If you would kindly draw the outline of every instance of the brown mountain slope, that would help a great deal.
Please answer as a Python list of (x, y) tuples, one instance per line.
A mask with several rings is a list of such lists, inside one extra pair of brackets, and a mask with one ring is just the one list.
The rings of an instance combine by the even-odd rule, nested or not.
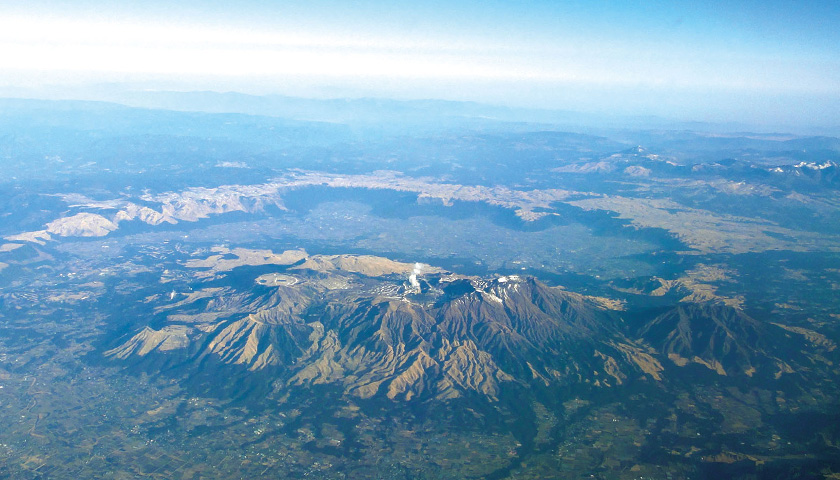
[(779, 331), (776, 327), (764, 325), (737, 309), (723, 304), (709, 302), (705, 303), (683, 303), (653, 319), (641, 328), (639, 336), (678, 366), (684, 366), (692, 363), (702, 365), (720, 375), (744, 375), (751, 376), (758, 372), (765, 374), (772, 373), (776, 376), (791, 369), (790, 365), (776, 356), (772, 340)]
[[(764, 326), (737, 309), (720, 304), (681, 304), (643, 324), (634, 340), (627, 339), (619, 314), (606, 308), (607, 302), (546, 285), (533, 278), (507, 277), (482, 278), (423, 272), (418, 268), (378, 277), (379, 271), (335, 271), (304, 268), (305, 261), (294, 269), (278, 269), (282, 282), (264, 282), (265, 273), (255, 275), (252, 287), (208, 287), (180, 297), (169, 295), (169, 302), (153, 307), (156, 324), (142, 326), (105, 350), (105, 357), (153, 370), (166, 368), (189, 375), (197, 370), (239, 366), (246, 371), (265, 371), (282, 388), (331, 384), (357, 397), (383, 396), (391, 399), (450, 398), (473, 394), (496, 400), (506, 385), (557, 387), (580, 385), (613, 387), (640, 379), (668, 381), (666, 365), (699, 364), (721, 375), (749, 375), (760, 372), (763, 378), (777, 377), (793, 370), (768, 344), (768, 338), (784, 329)], [(370, 257), (354, 260), (341, 257), (346, 264), (371, 263)], [(223, 372), (209, 371), (209, 379)]]

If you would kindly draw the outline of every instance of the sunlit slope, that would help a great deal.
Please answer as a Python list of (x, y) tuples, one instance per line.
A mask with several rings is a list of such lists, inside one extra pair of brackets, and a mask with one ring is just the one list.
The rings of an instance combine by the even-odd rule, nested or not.
[(249, 286), (208, 287), (155, 307), (154, 320), (117, 340), (103, 355), (121, 364), (154, 371), (240, 378), (246, 383), (253, 372), (265, 373), (276, 388), (304, 388), (323, 384), (337, 386), (349, 395), (362, 398), (383, 397), (394, 400), (446, 399), (475, 394), (495, 401), (505, 387), (549, 388), (614, 388), (639, 381), (668, 383), (671, 373), (693, 364), (710, 375), (752, 377), (774, 380), (796, 373), (809, 360), (801, 354), (784, 357), (781, 349), (805, 348), (808, 338), (754, 320), (736, 308), (717, 302), (683, 302), (634, 329), (625, 324), (622, 304), (549, 286), (531, 277), (507, 276), (484, 278), (452, 274), (430, 266), (405, 264), (374, 256), (318, 255), (301, 259), (282, 273), (259, 274)]

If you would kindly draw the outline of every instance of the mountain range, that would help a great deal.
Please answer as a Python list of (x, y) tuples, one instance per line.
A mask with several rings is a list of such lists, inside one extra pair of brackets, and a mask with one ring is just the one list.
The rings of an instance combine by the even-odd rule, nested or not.
[(741, 310), (719, 301), (680, 302), (655, 314), (627, 311), (620, 302), (578, 294), (525, 276), (468, 277), (426, 266), (403, 264), (378, 257), (345, 255), (329, 256), (313, 255), (254, 277), (250, 285), (225, 284), (224, 278), (208, 280), (213, 286), (156, 298), (149, 322), (139, 323), (128, 333), (113, 340), (103, 356), (121, 365), (150, 372), (206, 377), (225, 375), (235, 379), (232, 385), (253, 384), (249, 376), (262, 371), (273, 385), (304, 390), (321, 384), (338, 387), (347, 395), (361, 398), (382, 397), (397, 401), (440, 400), (477, 395), (491, 402), (497, 400), (502, 389), (514, 385), (547, 390), (617, 388), (630, 383), (654, 384), (680, 381), (687, 367), (695, 379), (725, 377), (753, 383), (793, 379), (794, 384), (808, 381), (822, 355), (833, 355), (834, 344), (819, 342), (810, 334), (756, 321)]

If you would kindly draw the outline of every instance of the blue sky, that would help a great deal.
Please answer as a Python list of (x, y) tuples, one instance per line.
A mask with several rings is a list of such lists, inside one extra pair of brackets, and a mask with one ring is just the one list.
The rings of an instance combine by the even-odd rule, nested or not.
[(438, 98), (587, 111), (662, 115), (686, 119), (840, 126), (840, 2), (661, 2), (655, 1), (587, 2), (465, 1), (400, 3), (379, 1), (205, 2), (52, 1), (34, 0), (18, 6), (0, 6), (0, 87), (49, 89), (54, 86), (122, 82), (137, 88), (233, 90), (256, 94), (273, 93), (309, 96), (383, 96), (401, 98)]

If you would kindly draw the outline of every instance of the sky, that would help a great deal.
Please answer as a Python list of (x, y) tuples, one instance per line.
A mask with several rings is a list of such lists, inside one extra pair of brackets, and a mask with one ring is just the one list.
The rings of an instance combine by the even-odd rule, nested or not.
[(691, 120), (839, 126), (840, 117), (840, 2), (833, 0), (816, 2), (762, 1), (500, 1), (395, 2), (391, 1), (180, 1), (63, 1), (32, 0), (13, 5), (0, 1), (0, 91), (49, 96), (50, 92), (95, 90), (98, 84), (119, 84), (138, 89), (236, 91), (253, 94), (279, 94), (312, 97), (348, 97), (431, 98), (478, 101), (492, 104), (622, 114), (655, 115)]

